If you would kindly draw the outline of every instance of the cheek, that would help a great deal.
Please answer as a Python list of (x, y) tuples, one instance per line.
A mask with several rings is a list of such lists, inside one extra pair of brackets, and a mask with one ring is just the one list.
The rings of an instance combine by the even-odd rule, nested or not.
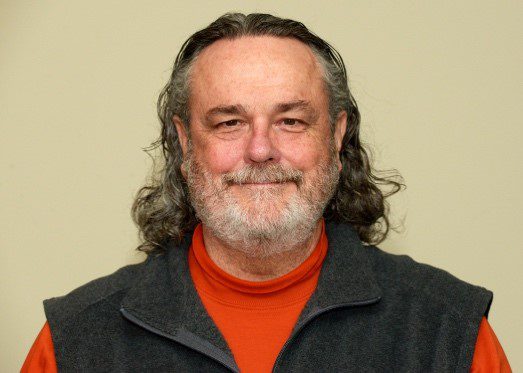
[(227, 143), (220, 143), (216, 144), (208, 143), (201, 147), (199, 151), (195, 151), (195, 155), (202, 163), (206, 165), (209, 171), (214, 174), (221, 174), (236, 169), (238, 164), (241, 163), (242, 157), (241, 147), (236, 144), (225, 142)]
[(282, 156), (282, 159), (292, 167), (306, 172), (315, 168), (319, 164), (323, 162), (329, 155), (328, 142), (326, 143), (320, 139), (310, 137), (312, 138), (302, 138), (295, 141), (280, 142), (280, 148)]

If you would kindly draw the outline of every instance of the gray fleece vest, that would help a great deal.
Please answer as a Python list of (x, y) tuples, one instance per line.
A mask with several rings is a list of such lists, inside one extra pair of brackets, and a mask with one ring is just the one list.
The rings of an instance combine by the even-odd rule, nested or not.
[[(327, 234), (329, 246), (316, 290), (304, 308), (292, 333), (277, 357), (273, 372), (466, 372), (470, 368), (481, 317), (487, 314), (493, 294), (482, 288), (470, 285), (441, 270), (415, 262), (408, 257), (388, 254), (375, 247), (363, 246), (351, 226), (327, 223)], [(188, 268), (187, 254), (191, 239), (189, 234), (178, 247), (172, 246), (165, 255), (151, 256), (143, 263), (122, 268), (113, 274), (93, 281), (62, 297), (44, 301), (46, 316), (51, 328), (58, 369), (63, 372), (235, 372), (239, 370), (224, 338), (205, 310), (194, 287)], [(256, 346), (257, 340), (246, 341)]]

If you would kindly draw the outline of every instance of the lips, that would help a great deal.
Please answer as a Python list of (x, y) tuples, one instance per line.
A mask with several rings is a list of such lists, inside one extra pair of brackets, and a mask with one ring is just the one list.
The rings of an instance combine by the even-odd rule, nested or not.
[(236, 180), (234, 181), (230, 181), (226, 184), (232, 185), (245, 186), (270, 186), (281, 185), (291, 183), (295, 183), (295, 181), (291, 180)]
[(249, 182), (237, 183), (236, 185), (255, 186), (276, 186), (286, 184), (292, 182), (290, 181), (285, 181), (283, 182), (277, 181), (273, 182)]
[(256, 167), (249, 165), (239, 170), (227, 173), (222, 176), (223, 182), (228, 185), (248, 185), (252, 184), (270, 186), (276, 184), (281, 184), (291, 182), (300, 185), (303, 178), (303, 174), (301, 171), (290, 169), (286, 169), (277, 163), (262, 167)]

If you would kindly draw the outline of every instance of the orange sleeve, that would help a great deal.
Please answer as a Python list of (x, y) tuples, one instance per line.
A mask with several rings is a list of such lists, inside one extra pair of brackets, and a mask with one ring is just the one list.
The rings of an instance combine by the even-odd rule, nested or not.
[(21, 369), (21, 373), (57, 373), (57, 368), (50, 328), (48, 323), (46, 322), (31, 348)]
[(506, 356), (494, 332), (484, 316), (480, 324), (480, 325), (470, 372), (475, 373), (482, 373), (486, 372), (493, 373), (508, 373), (512, 372)]

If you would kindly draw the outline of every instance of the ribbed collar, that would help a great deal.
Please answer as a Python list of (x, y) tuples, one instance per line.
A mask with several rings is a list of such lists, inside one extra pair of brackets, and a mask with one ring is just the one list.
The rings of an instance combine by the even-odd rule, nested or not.
[(327, 251), (328, 244), (323, 220), (322, 220), (320, 237), (313, 251), (299, 266), (290, 272), (280, 277), (266, 281), (246, 281), (230, 275), (215, 264), (208, 254), (204, 244), (202, 226), (198, 225), (193, 233), (192, 243), (189, 253), (189, 265), (192, 279), (201, 295), (208, 297), (223, 304), (227, 304), (251, 309), (281, 307), (309, 297), (315, 288), (319, 272)]

